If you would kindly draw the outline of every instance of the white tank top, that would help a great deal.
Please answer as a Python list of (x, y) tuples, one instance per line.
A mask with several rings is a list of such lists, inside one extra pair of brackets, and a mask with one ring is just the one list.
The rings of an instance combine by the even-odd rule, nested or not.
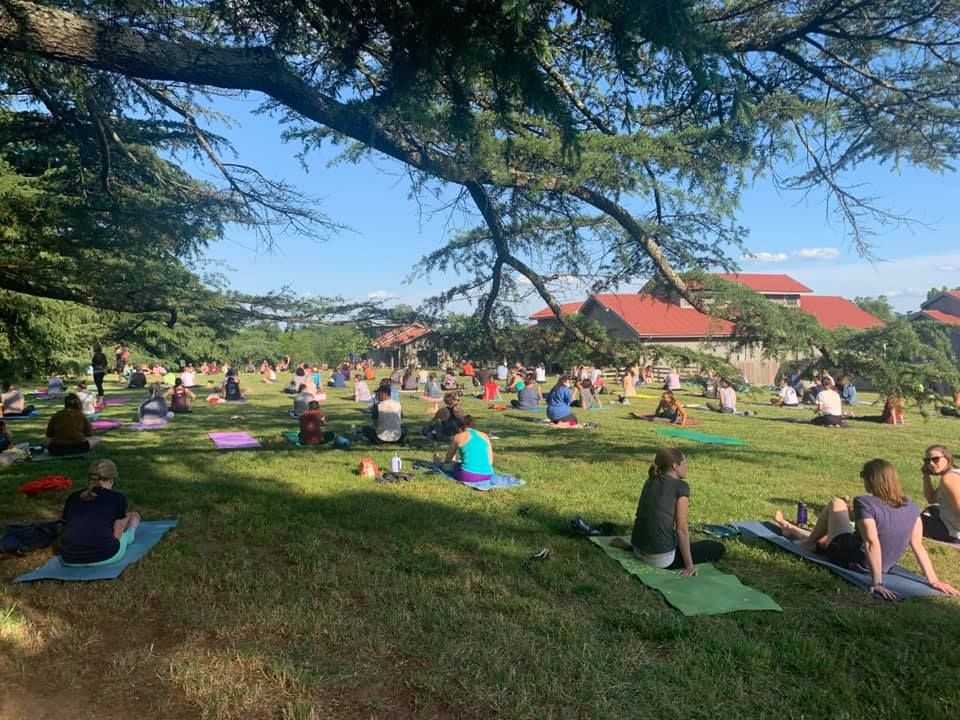
[[(940, 483), (937, 489), (937, 498), (940, 510), (940, 518), (943, 522), (952, 537), (960, 539), (960, 508), (952, 507), (946, 500), (943, 483), (943, 478)], [(956, 470), (952, 470), (948, 475), (960, 475)]]

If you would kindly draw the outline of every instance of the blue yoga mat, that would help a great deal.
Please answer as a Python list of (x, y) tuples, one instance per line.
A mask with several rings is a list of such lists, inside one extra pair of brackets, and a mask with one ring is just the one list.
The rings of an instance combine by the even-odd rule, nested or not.
[[(755, 521), (737, 521), (730, 524), (741, 531), (743, 537), (757, 537), (776, 545), (782, 549), (822, 566), (853, 584), (866, 590), (872, 585), (870, 574), (855, 572), (830, 563), (824, 556), (814, 553), (782, 536), (763, 523)], [(883, 578), (884, 585), (897, 594), (899, 598), (941, 596), (943, 594), (928, 585), (925, 579), (899, 566), (894, 566)]]
[(418, 465), (430, 468), (437, 472), (454, 481), (471, 488), (480, 491), (488, 491), (494, 489), (517, 487), (525, 485), (525, 481), (521, 479), (506, 475), (495, 475), (488, 480), (479, 482), (467, 483), (458, 480), (454, 476), (443, 469), (439, 464), (429, 463), (418, 463)]
[(177, 525), (178, 519), (153, 521), (142, 521), (137, 529), (134, 542), (128, 546), (122, 560), (109, 565), (94, 567), (67, 567), (62, 564), (59, 556), (52, 556), (43, 567), (15, 578), (13, 582), (28, 582), (46, 579), (66, 581), (86, 581), (115, 579), (131, 564), (135, 562), (150, 550), (162, 537), (170, 529)]
[(30, 412), (31, 413), (20, 415), (4, 415), (3, 418), (6, 421), (13, 421), (24, 420), (29, 419), (38, 415), (38, 411), (35, 409)]

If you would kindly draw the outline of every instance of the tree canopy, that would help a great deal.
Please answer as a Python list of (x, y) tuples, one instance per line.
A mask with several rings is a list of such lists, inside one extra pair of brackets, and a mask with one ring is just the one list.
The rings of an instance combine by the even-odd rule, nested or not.
[[(206, 109), (204, 92), (257, 91), (284, 124), (286, 137), (308, 151), (333, 143), (349, 161), (377, 152), (405, 165), (416, 192), (438, 185), (459, 187), (461, 202), (472, 205), (482, 222), (424, 259), (423, 269), (460, 267), (465, 279), (437, 302), (468, 294), (478, 298), (480, 322), (491, 330), (501, 302), (532, 287), (562, 319), (552, 289), (556, 280), (574, 273), (600, 290), (655, 273), (663, 277), (696, 306), (711, 311), (684, 281), (681, 271), (732, 266), (746, 235), (735, 219), (741, 189), (758, 177), (804, 192), (823, 192), (846, 225), (853, 243), (865, 254), (876, 225), (899, 220), (859, 192), (854, 176), (862, 163), (912, 164), (943, 171), (957, 153), (960, 128), (960, 2), (924, 0), (889, 3), (831, 0), (805, 2), (729, 0), (629, 0), (625, 2), (493, 1), (407, 3), (279, 1), (142, 3), (127, 5), (96, 0), (79, 4), (1, 0), (0, 52), (17, 72), (72, 79), (69, 106), (87, 118), (87, 155), (96, 153), (102, 192), (109, 195), (111, 173), (143, 171), (124, 151), (133, 126), (208, 157), (225, 177), (228, 213), (209, 217), (195, 193), (198, 217), (193, 248), (222, 222), (235, 217), (307, 227), (323, 220), (298, 212), (296, 199), (252, 170), (224, 163), (198, 125)], [(7, 81), (8, 93), (46, 111), (36, 122), (58, 121), (56, 108), (43, 102), (46, 84)], [(590, 346), (592, 338), (567, 322), (567, 331)]]

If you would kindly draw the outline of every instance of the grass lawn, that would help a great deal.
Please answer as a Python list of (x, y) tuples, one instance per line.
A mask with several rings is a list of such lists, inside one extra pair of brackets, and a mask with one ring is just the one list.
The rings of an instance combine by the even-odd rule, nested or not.
[[(651, 424), (628, 418), (628, 411), (652, 412), (653, 399), (583, 414), (601, 429), (554, 431), (532, 413), (491, 411), (477, 399), (463, 401), (481, 429), (495, 433), (496, 469), (526, 479), (524, 488), (480, 493), (434, 475), (395, 485), (378, 485), (355, 474), (360, 458), (368, 455), (387, 469), (392, 450), (357, 444), (350, 450), (285, 449), (279, 432), (297, 427), (285, 414), (291, 400), (255, 376), (243, 376), (249, 404), (198, 408), (157, 433), (114, 430), (91, 457), (111, 457), (121, 470), (118, 486), (146, 519), (177, 516), (181, 524), (115, 582), (9, 584), (12, 577), (43, 564), (50, 551), (0, 560), (0, 718), (350, 718), (773, 718), (948, 718), (960, 707), (959, 600), (936, 599), (884, 604), (833, 575), (764, 544), (729, 540), (720, 568), (775, 599), (785, 612), (748, 612), (686, 619), (565, 525), (575, 514), (629, 529), (649, 462), (664, 440)], [(754, 407), (762, 414), (752, 419), (692, 411), (704, 432), (742, 437), (748, 445), (730, 448), (677, 441), (688, 457), (692, 523), (769, 518), (778, 507), (791, 517), (798, 498), (810, 504), (812, 518), (831, 494), (858, 494), (862, 462), (879, 455), (897, 464), (909, 495), (922, 505), (920, 461), (924, 447), (938, 441), (960, 451), (960, 421), (909, 413), (903, 428), (860, 423), (841, 431), (783, 422), (810, 412)], [(9, 522), (57, 517), (67, 493), (53, 492), (29, 501), (13, 491), (24, 481), (55, 472), (85, 483), (85, 461), (58, 461), (0, 469), (0, 517)], [(367, 419), (342, 391), (330, 390), (325, 404), (333, 429), (343, 433)], [(263, 451), (217, 452), (206, 435), (213, 430), (245, 430), (269, 443)], [(928, 550), (942, 579), (960, 586), (960, 551), (931, 544)], [(10, 425), (16, 440), (38, 440), (53, 409), (46, 402), (38, 418)], [(407, 425), (417, 429), (427, 418), (427, 402), (404, 396)], [(427, 445), (400, 450), (406, 468), (431, 454)], [(103, 417), (128, 419), (136, 404), (109, 407)], [(548, 561), (528, 560), (543, 547), (552, 550)], [(143, 395), (108, 386), (108, 395)]]

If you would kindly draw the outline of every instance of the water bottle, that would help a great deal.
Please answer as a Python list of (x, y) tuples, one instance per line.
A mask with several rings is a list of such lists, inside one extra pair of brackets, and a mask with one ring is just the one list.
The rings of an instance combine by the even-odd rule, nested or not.
[(351, 424), (350, 429), (350, 436), (355, 439), (357, 436), (356, 424)]
[(797, 503), (796, 516), (796, 524), (800, 526), (806, 525), (808, 518), (807, 508), (806, 504), (802, 501)]
[(390, 462), (391, 472), (395, 473), (399, 473), (402, 467), (402, 463), (401, 459), (399, 455), (395, 453), (392, 457)]

